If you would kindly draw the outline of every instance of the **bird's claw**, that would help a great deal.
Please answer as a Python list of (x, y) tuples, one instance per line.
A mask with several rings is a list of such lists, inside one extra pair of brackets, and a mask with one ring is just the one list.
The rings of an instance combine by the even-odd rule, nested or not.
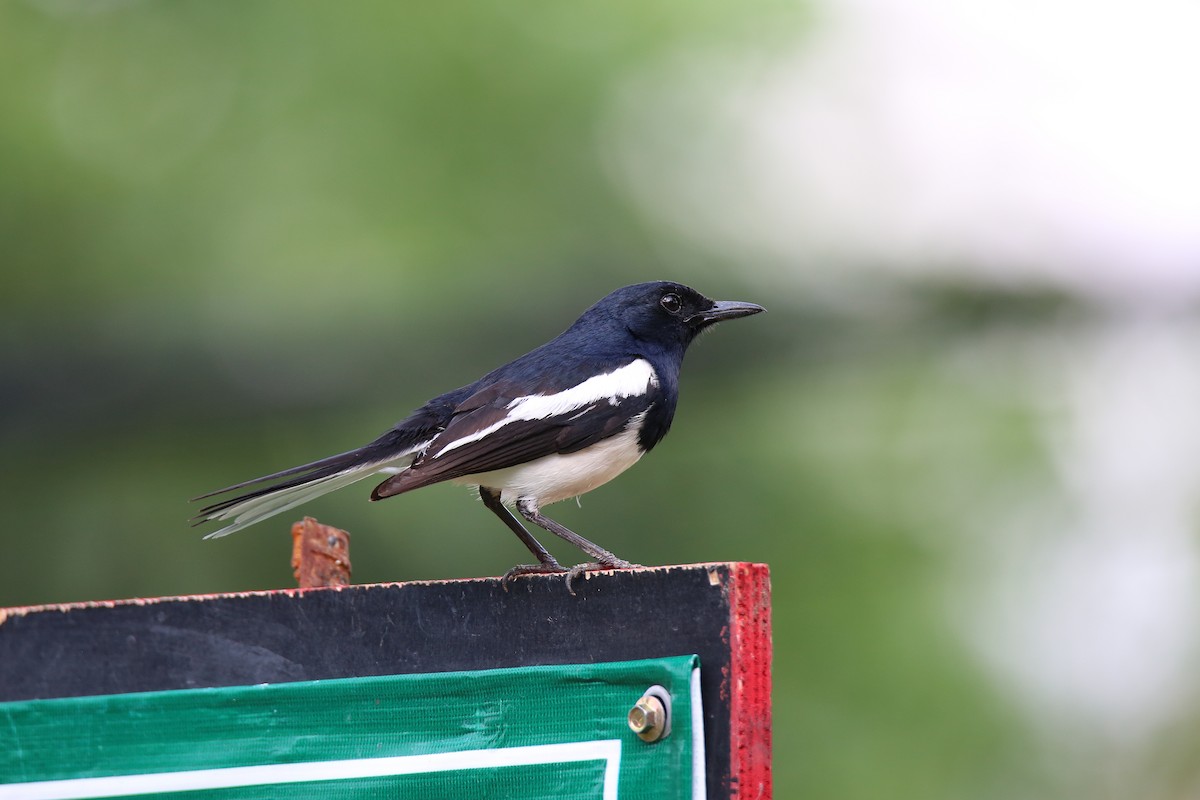
[(572, 583), (579, 577), (588, 572), (597, 571), (640, 568), (642, 566), (615, 557), (604, 561), (587, 562), (575, 565), (566, 571), (566, 586), (571, 595), (575, 595)]
[(516, 565), (505, 573), (500, 580), (502, 587), (506, 592), (511, 581), (520, 576), (534, 574), (551, 574), (568, 572), (568, 570), (556, 561), (553, 560), (545, 563)]
[(536, 564), (527, 564), (514, 566), (501, 577), (500, 582), (503, 589), (507, 592), (510, 583), (515, 579), (523, 575), (540, 574), (551, 574), (566, 573), (566, 586), (571, 595), (575, 595), (573, 584), (577, 578), (588, 572), (611, 570), (639, 568), (643, 566), (614, 557), (603, 561), (596, 561), (577, 564), (568, 569), (564, 567), (556, 561)]

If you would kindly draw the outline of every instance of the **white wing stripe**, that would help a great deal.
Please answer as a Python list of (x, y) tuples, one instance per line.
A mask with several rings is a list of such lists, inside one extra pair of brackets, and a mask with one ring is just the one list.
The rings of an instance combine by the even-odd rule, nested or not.
[(658, 379), (651, 364), (643, 359), (637, 359), (627, 365), (605, 374), (594, 376), (571, 388), (551, 395), (530, 395), (517, 398), (508, 405), (509, 414), (494, 424), (454, 441), (442, 448), (438, 456), (457, 448), (482, 439), (512, 422), (544, 419), (569, 412), (602, 400), (608, 400), (614, 403), (621, 398), (645, 394), (650, 388), (658, 386)]

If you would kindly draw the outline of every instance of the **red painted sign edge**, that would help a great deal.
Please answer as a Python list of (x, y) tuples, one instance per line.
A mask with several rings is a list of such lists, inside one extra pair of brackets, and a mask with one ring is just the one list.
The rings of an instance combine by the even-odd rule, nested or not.
[(770, 573), (767, 564), (736, 562), (731, 564), (731, 579), (729, 589), (731, 665), (729, 679), (731, 728), (730, 796), (739, 800), (769, 800), (772, 796), (772, 658)]

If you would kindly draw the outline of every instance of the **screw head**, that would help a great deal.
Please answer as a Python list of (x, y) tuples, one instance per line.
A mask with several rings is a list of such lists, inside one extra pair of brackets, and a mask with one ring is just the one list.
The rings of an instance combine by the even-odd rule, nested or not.
[(644, 695), (637, 701), (628, 713), (628, 723), (631, 730), (642, 740), (648, 742), (654, 742), (660, 739), (665, 734), (666, 711), (660, 699), (652, 695)]

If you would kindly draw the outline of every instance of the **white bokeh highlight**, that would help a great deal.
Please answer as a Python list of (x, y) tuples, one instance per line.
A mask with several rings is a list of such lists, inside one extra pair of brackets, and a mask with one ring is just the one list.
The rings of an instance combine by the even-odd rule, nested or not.
[(830, 263), (972, 276), (1002, 283), (1042, 283), (1091, 296), (1171, 303), (1200, 294), (1200, 108), (1195, 99), (1195, 76), (1200, 74), (1200, 4), (1162, 0), (1140, 5), (1064, 1), (985, 7), (938, 0), (899, 5), (873, 0), (827, 5), (795, 52), (768, 58), (744, 52), (687, 53), (631, 77), (615, 96), (606, 143), (614, 179), (647, 214), (703, 246), (741, 257), (752, 254), (770, 263), (827, 270)]

